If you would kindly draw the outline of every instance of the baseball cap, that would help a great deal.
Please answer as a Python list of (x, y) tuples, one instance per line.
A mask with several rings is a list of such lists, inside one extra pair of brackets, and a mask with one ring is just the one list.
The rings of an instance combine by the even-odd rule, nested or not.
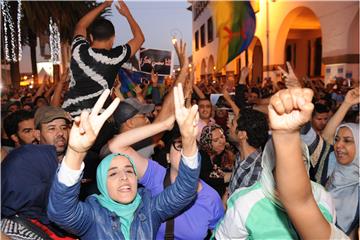
[(36, 110), (34, 118), (35, 124), (35, 126), (38, 130), (40, 126), (40, 124), (47, 123), (48, 123), (56, 119), (65, 119), (69, 124), (71, 121), (69, 116), (62, 108), (51, 106), (45, 106), (38, 108), (37, 111)]
[(138, 99), (134, 98), (128, 98), (123, 101), (121, 101), (117, 108), (114, 112), (113, 114), (114, 120), (117, 126), (119, 127), (125, 122), (129, 119), (133, 117), (137, 114), (144, 114), (152, 112), (154, 110), (155, 106), (154, 104), (147, 104), (141, 103)]

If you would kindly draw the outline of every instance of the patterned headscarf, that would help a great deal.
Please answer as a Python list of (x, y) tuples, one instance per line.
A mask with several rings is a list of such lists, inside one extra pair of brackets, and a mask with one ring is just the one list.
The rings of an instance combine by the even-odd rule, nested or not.
[(222, 127), (216, 124), (210, 124), (206, 126), (202, 129), (202, 130), (200, 138), (200, 148), (208, 153), (214, 153), (212, 145), (212, 132), (217, 129), (219, 129), (223, 132)]

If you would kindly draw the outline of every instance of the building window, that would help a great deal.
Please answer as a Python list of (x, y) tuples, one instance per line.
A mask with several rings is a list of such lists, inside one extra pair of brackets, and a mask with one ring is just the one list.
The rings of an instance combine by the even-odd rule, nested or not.
[(195, 49), (196, 51), (199, 50), (199, 31), (196, 31), (195, 34)]
[(205, 45), (205, 25), (202, 25), (200, 29), (200, 41), (201, 47), (204, 47)]
[(213, 41), (213, 24), (212, 17), (210, 17), (207, 22), (207, 26), (208, 42), (209, 43)]
[(193, 20), (195, 21), (200, 15), (206, 7), (208, 5), (209, 1), (194, 1), (192, 4)]

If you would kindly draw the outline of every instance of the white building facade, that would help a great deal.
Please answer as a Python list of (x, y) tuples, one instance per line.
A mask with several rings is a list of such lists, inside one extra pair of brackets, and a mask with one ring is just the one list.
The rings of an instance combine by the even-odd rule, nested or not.
[(193, 38), (192, 42), (193, 56), (193, 64), (195, 68), (197, 80), (219, 76), (227, 76), (230, 81), (237, 76), (242, 66), (253, 66), (250, 75), (251, 83), (259, 83), (265, 78), (269, 78), (273, 81), (277, 81), (281, 78), (275, 67), (279, 65), (283, 66), (286, 61), (290, 61), (299, 79), (306, 76), (313, 78), (322, 77), (327, 83), (337, 77), (353, 78), (355, 82), (359, 80), (359, 1), (293, 1), (261, 0), (252, 2), (256, 15), (256, 29), (254, 38), (248, 49), (222, 69), (215, 69), (216, 64), (218, 43), (215, 24), (212, 14), (209, 1), (192, 1), (193, 23)]

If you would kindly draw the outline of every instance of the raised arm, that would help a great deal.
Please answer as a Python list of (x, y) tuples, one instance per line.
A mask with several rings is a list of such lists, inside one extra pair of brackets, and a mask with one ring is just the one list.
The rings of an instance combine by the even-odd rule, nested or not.
[[(179, 46), (178, 43), (175, 43), (174, 48), (175, 48), (178, 55), (179, 61), (183, 61), (183, 65), (181, 68), (180, 74), (178, 76), (174, 84), (174, 86), (175, 86), (180, 83), (184, 86), (188, 72), (188, 60), (186, 56), (186, 44), (181, 41)], [(155, 122), (163, 121), (165, 119), (174, 114), (174, 104), (173, 93), (173, 89), (172, 87), (168, 94), (164, 97), (162, 107), (162, 109), (157, 116), (154, 121)]]
[(300, 127), (310, 119), (313, 108), (312, 100), (313, 92), (309, 89), (293, 88), (291, 89), (281, 90), (271, 97), (269, 108), (269, 116), (276, 156), (276, 170), (275, 174), (278, 193), (281, 201), (294, 225), (302, 239), (329, 239), (331, 230), (330, 225), (323, 216), (316, 202), (312, 193), (312, 189), (302, 156), (300, 133)]
[(195, 84), (193, 84), (193, 89), (199, 98), (202, 99), (206, 98), (206, 97), (202, 90)]
[(159, 195), (154, 199), (155, 205), (154, 209), (156, 209), (161, 219), (164, 220), (177, 214), (184, 208), (190, 204), (195, 197), (198, 184), (198, 179), (200, 170), (199, 167), (199, 156), (196, 142), (196, 138), (198, 130), (197, 126), (198, 118), (198, 106), (195, 105), (190, 108), (186, 108), (184, 104), (184, 98), (182, 86), (180, 84), (174, 87), (174, 92), (175, 114), (177, 123), (178, 123), (182, 139), (182, 143), (183, 147), (181, 153), (182, 157), (179, 168), (179, 174), (174, 183), (168, 187)]
[(187, 157), (193, 156), (198, 152), (197, 146), (196, 139), (198, 132), (197, 123), (199, 119), (198, 112), (198, 107), (199, 106), (195, 105), (190, 108), (185, 108), (185, 102), (183, 92), (182, 84), (177, 84), (179, 85), (174, 87), (174, 92), (175, 114), (177, 123), (178, 123), (182, 139), (183, 149), (183, 155)]
[(300, 82), (296, 75), (295, 74), (291, 65), (287, 60), (286, 64), (288, 69), (288, 72), (284, 71), (279, 65), (278, 68), (283, 75), (285, 84), (288, 89), (295, 88), (300, 88), (302, 87)]
[(143, 33), (141, 29), (138, 24), (133, 17), (124, 1), (120, 0), (119, 0), (117, 5), (115, 5), (119, 13), (124, 16), (127, 20), (130, 26), (131, 32), (132, 30), (133, 37), (128, 43), (131, 49), (131, 53), (130, 57), (134, 56), (144, 42), (145, 40)]
[(340, 124), (343, 120), (345, 116), (348, 111), (354, 104), (358, 104), (360, 101), (359, 87), (356, 88), (351, 90), (347, 92), (344, 102), (342, 103), (334, 115), (331, 117), (323, 131), (321, 135), (327, 142), (331, 144), (334, 142), (334, 138), (336, 130), (336, 129)]
[(151, 137), (161, 132), (172, 129), (175, 118), (173, 115), (164, 121), (154, 123), (130, 130), (120, 134), (111, 139), (108, 143), (108, 147), (110, 152), (115, 153), (120, 152), (125, 153), (132, 157), (135, 163), (137, 170), (139, 178), (143, 177), (146, 171), (148, 164), (148, 160), (136, 152), (136, 151), (129, 147), (133, 144), (149, 137)]
[(75, 28), (74, 35), (74, 37), (78, 35), (80, 35), (86, 37), (87, 35), (87, 29), (101, 12), (106, 8), (111, 6), (112, 2), (113, 1), (106, 1), (101, 4), (87, 13), (87, 14), (80, 19)]
[(103, 93), (98, 100), (90, 113), (87, 111), (83, 111), (80, 116), (76, 117), (70, 132), (68, 146), (66, 154), (64, 161), (68, 167), (74, 170), (79, 170), (82, 162), (87, 152), (95, 141), (98, 134), (104, 123), (112, 114), (115, 110), (120, 101), (117, 97), (106, 110), (100, 115), (98, 115), (108, 96), (110, 92), (107, 88)]
[(107, 88), (100, 97), (90, 113), (86, 111), (81, 112), (80, 117), (76, 117), (69, 136), (69, 142), (66, 154), (62, 162), (59, 170), (53, 182), (49, 195), (49, 201), (47, 210), (49, 219), (65, 229), (79, 236), (84, 234), (91, 225), (92, 220), (94, 216), (91, 211), (83, 210), (91, 206), (79, 201), (78, 196), (78, 192), (80, 188), (80, 182), (83, 160), (87, 152), (93, 144), (101, 128), (106, 120), (113, 112), (119, 103), (119, 99), (117, 97), (102, 114), (98, 115), (110, 92)]
[(222, 92), (223, 94), (223, 96), (226, 101), (231, 107), (236, 117), (237, 116), (238, 116), (240, 112), (240, 109), (232, 99), (230, 95), (227, 90), (227, 86), (225, 85)]
[(61, 102), (61, 94), (63, 90), (65, 84), (69, 77), (69, 68), (67, 68), (63, 73), (61, 76), (60, 81), (57, 82), (56, 85), (53, 96), (51, 100), (50, 105), (58, 107), (60, 107), (62, 103)]

